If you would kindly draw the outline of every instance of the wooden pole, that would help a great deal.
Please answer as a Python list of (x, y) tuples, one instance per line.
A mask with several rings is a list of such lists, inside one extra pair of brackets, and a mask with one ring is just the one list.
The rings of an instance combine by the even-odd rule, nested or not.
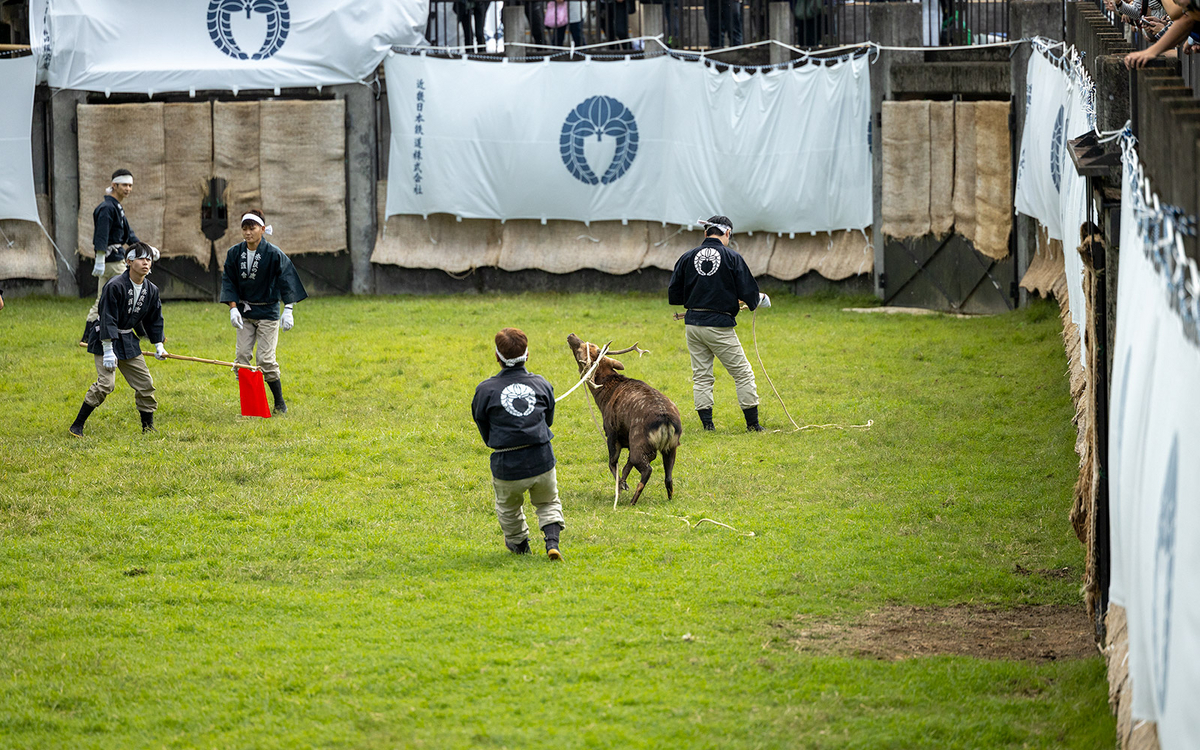
[[(246, 369), (256, 371), (261, 369), (260, 367), (237, 363), (208, 359), (198, 358), (167, 353), (167, 358), (188, 361), (224, 366)], [(142, 355), (146, 357), (154, 357), (155, 353), (143, 351)]]

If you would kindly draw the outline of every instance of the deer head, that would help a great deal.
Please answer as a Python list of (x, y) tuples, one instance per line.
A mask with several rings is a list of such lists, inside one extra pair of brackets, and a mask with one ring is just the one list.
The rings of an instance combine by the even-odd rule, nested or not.
[(600, 387), (596, 381), (598, 375), (602, 381), (606, 379), (602, 375), (603, 370), (614, 371), (624, 369), (624, 364), (608, 355), (615, 354), (620, 354), (636, 351), (640, 355), (649, 351), (640, 349), (636, 343), (629, 347), (614, 351), (609, 350), (610, 342), (603, 347), (598, 347), (594, 344), (581, 341), (578, 336), (572, 333), (567, 338), (568, 343), (572, 350), (581, 374), (593, 371), (592, 376), (588, 380), (590, 385), (595, 388)]

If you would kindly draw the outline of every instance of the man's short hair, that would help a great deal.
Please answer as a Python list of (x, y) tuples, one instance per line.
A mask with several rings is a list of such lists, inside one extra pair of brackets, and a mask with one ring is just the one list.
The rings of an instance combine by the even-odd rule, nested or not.
[(111, 180), (115, 180), (117, 178), (121, 176), (127, 176), (131, 177), (133, 176), (130, 170), (123, 168), (115, 170), (112, 174)]
[(722, 225), (728, 228), (732, 234), (733, 223), (727, 216), (717, 215), (709, 218), (705, 233), (705, 237), (714, 236), (720, 236), (725, 233), (724, 229), (711, 225)]
[(513, 359), (519, 357), (527, 351), (527, 337), (519, 328), (504, 328), (495, 335), (495, 346), (498, 352), (506, 359)]

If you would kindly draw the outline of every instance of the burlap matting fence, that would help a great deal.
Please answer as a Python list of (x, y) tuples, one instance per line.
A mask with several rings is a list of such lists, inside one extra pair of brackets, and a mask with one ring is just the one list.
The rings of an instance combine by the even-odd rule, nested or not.
[[(57, 279), (56, 261), (53, 247), (42, 228), (33, 222), (20, 220), (0, 220), (0, 279), (27, 279), (43, 281)], [(37, 201), (39, 215), (47, 231), (52, 232), (51, 215), (48, 195), (38, 194)]]
[[(408, 268), (441, 270), (451, 274), (462, 274), (477, 268), (494, 267), (507, 271), (538, 270), (561, 274), (590, 269), (618, 276), (649, 268), (672, 270), (679, 256), (704, 241), (702, 231), (645, 221), (585, 223), (569, 221), (514, 220), (510, 221), (458, 219), (442, 213), (427, 217), (398, 215), (385, 219), (386, 182), (380, 182), (377, 191), (378, 232), (371, 262)], [(736, 246), (755, 275), (768, 275), (781, 280), (794, 280), (814, 270), (831, 281), (873, 272), (874, 256), (869, 234), (855, 230), (791, 236), (760, 232), (735, 235)]]
[(969, 240), (979, 252), (998, 261), (1008, 256), (1012, 217), (1011, 148), (1008, 101), (946, 102), (920, 101), (883, 101), (881, 134), (883, 167), (881, 219), (883, 235), (903, 239), (931, 235), (942, 237), (954, 230)]
[(290, 254), (339, 252), (346, 248), (344, 102), (340, 100), (302, 101), (271, 101), (78, 105), (79, 177), (78, 254), (92, 259), (93, 210), (103, 198), (113, 170), (122, 166), (134, 173), (134, 192), (122, 205), (137, 237), (159, 248), (165, 258), (188, 257), (207, 267), (210, 257), (209, 242), (201, 230), (201, 205), (211, 177), (225, 178), (229, 225), (225, 236), (216, 243), (218, 260), (227, 248), (242, 240), (238, 218), (249, 208), (261, 208), (276, 231), (269, 239)]

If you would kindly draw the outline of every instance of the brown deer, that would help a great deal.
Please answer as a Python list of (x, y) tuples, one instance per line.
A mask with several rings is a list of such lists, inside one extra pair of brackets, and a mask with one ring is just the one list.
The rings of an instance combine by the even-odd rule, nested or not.
[[(628, 460), (618, 483), (618, 490), (628, 489), (627, 476), (635, 466), (641, 475), (630, 505), (636, 504), (652, 472), (651, 463), (658, 453), (662, 453), (667, 497), (671, 500), (673, 493), (673, 469), (683, 429), (678, 409), (670, 399), (643, 381), (630, 378), (619, 372), (625, 367), (596, 345), (583, 342), (573, 333), (567, 337), (581, 375), (591, 371), (587, 384), (602, 415), (609, 456), (609, 469), (616, 483), (617, 479), (617, 463), (622, 449), (629, 449)], [(610, 354), (619, 354), (638, 350), (636, 345)]]

